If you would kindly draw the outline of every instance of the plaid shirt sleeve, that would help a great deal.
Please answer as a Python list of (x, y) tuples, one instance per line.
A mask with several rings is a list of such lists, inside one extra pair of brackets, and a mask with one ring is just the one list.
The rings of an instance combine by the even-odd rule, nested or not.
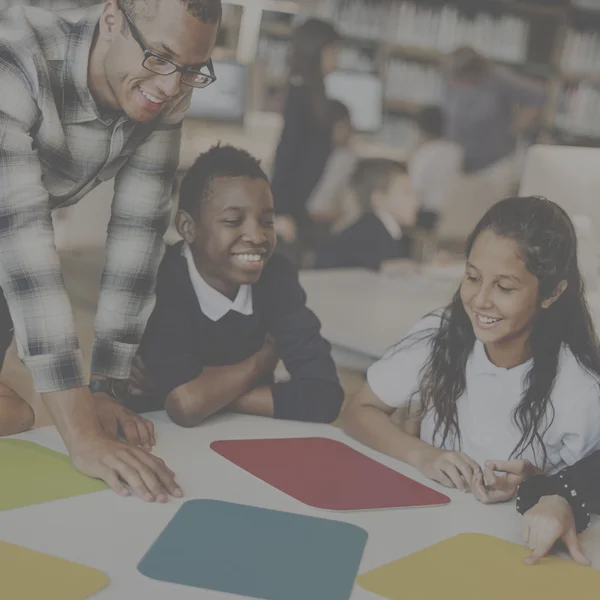
[(131, 363), (154, 305), (156, 276), (164, 249), (163, 236), (168, 226), (171, 214), (171, 203), (174, 175), (178, 165), (181, 134), (181, 121), (189, 104), (191, 94), (187, 94), (138, 149), (116, 176), (112, 214), (108, 230), (107, 255), (95, 327), (95, 337), (91, 369), (92, 374), (116, 378), (128, 378), (130, 371)]
[(41, 166), (29, 132), (38, 126), (39, 109), (34, 99), (34, 85), (26, 75), (26, 71), (34, 71), (31, 57), (16, 57), (9, 48), (3, 45), (0, 66), (0, 203), (0, 285), (5, 293), (14, 325), (19, 354), (32, 375), (37, 392), (46, 392), (80, 386), (84, 383), (83, 363), (75, 330), (70, 303), (64, 287), (58, 255), (55, 249), (48, 194), (42, 183)]

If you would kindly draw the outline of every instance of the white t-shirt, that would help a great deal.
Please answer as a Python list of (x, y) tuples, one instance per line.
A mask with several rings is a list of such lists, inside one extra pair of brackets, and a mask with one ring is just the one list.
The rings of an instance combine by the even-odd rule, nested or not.
[(450, 196), (453, 188), (460, 174), (463, 157), (463, 152), (458, 144), (445, 140), (440, 139), (426, 142), (416, 150), (409, 162), (408, 169), (411, 182), (422, 209), (439, 213)]
[[(477, 340), (466, 364), (466, 390), (457, 402), (457, 413), (461, 439), (460, 448), (455, 436), (450, 433), (443, 447), (448, 450), (461, 450), (481, 465), (487, 460), (507, 460), (519, 442), (521, 434), (513, 419), (513, 413), (520, 401), (525, 388), (525, 379), (533, 360), (511, 369), (498, 368), (489, 360), (483, 344)], [(555, 410), (554, 420), (543, 436), (548, 458), (545, 471), (553, 473), (574, 463), (600, 448), (600, 378), (592, 374), (580, 365), (568, 347), (564, 346), (560, 352), (558, 370), (551, 396), (551, 403)], [(370, 387), (380, 400), (391, 407), (406, 407), (419, 384), (419, 373), (429, 357), (432, 339), (424, 334), (439, 328), (441, 318), (438, 314), (425, 317), (409, 333), (410, 339), (390, 351), (369, 369), (367, 376)], [(439, 433), (434, 444), (434, 411), (430, 410), (422, 417), (420, 438), (427, 443), (439, 446), (443, 432)], [(535, 452), (529, 446), (522, 456), (542, 468), (543, 454), (538, 445)], [(413, 398), (413, 402), (419, 402), (418, 392)]]

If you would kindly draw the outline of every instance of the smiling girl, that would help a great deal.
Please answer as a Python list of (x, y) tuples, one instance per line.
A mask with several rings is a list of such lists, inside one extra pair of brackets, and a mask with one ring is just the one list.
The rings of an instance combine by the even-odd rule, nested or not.
[[(600, 447), (600, 349), (587, 306), (577, 261), (576, 236), (568, 215), (555, 204), (541, 197), (509, 198), (496, 204), (486, 213), (467, 240), (465, 277), (449, 306), (423, 318), (402, 341), (369, 369), (365, 386), (343, 412), (341, 419), (345, 431), (365, 444), (418, 468), (424, 475), (447, 486), (477, 492), (484, 472), (490, 488), (499, 488), (483, 501), (505, 500), (512, 496), (520, 480), (539, 469), (551, 473), (572, 464)], [(404, 432), (390, 419), (394, 410), (415, 408), (420, 425), (419, 438)], [(522, 459), (517, 473), (501, 479), (493, 474), (507, 459)]]

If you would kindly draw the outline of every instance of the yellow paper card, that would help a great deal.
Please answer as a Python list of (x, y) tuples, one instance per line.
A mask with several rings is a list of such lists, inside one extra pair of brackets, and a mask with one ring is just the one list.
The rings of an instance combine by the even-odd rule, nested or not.
[(12, 600), (84, 600), (97, 593), (108, 585), (109, 579), (104, 573), (95, 569), (49, 555), (0, 541), (0, 597)]
[(369, 591), (391, 600), (505, 600), (513, 598), (532, 600), (564, 600), (568, 598), (580, 600), (595, 600), (600, 598), (600, 571), (557, 557), (547, 557), (535, 566), (522, 565), (522, 560), (531, 553), (528, 548), (487, 535), (475, 534), (461, 534), (403, 558), (360, 575), (356, 580), (359, 585)]
[(94, 492), (109, 489), (106, 484), (82, 474), (73, 467), (68, 456), (28, 441), (6, 439), (0, 441), (0, 510), (6, 510)]

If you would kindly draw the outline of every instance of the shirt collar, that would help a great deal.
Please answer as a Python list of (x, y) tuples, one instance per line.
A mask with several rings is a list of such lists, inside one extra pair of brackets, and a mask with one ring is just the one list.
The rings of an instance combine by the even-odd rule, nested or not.
[(89, 121), (98, 120), (109, 126), (110, 120), (98, 107), (91, 93), (88, 83), (88, 67), (91, 48), (93, 40), (104, 4), (100, 4), (85, 10), (80, 19), (70, 25), (63, 77), (63, 122), (67, 124), (83, 123)]
[(398, 241), (402, 238), (402, 231), (400, 226), (396, 220), (388, 213), (383, 211), (378, 211), (374, 213), (380, 221), (381, 221), (385, 228), (392, 238)]
[(182, 249), (182, 253), (187, 262), (190, 279), (202, 311), (209, 319), (216, 322), (226, 315), (230, 311), (234, 311), (244, 315), (253, 315), (252, 290), (251, 285), (241, 285), (235, 299), (232, 301), (209, 285), (202, 277), (196, 268), (191, 251), (188, 245), (184, 243)]
[(494, 375), (503, 381), (517, 394), (521, 394), (524, 389), (524, 382), (533, 362), (533, 358), (521, 364), (509, 369), (497, 366), (492, 363), (487, 354), (484, 344), (480, 341), (476, 339), (471, 357), (472, 373), (476, 376)]

